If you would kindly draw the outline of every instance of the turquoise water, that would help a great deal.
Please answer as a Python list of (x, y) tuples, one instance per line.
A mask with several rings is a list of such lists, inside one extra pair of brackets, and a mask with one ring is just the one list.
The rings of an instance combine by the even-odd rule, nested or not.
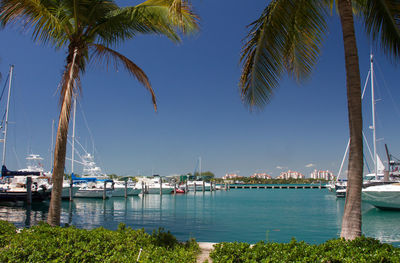
[[(180, 240), (187, 240), (193, 236), (198, 241), (216, 242), (229, 241), (239, 241), (253, 243), (262, 240), (281, 242), (288, 242), (292, 237), (311, 243), (320, 243), (339, 236), (344, 203), (344, 199), (336, 199), (335, 195), (324, 189), (234, 189), (227, 191), (189, 193), (185, 195), (146, 195), (145, 197), (113, 198), (107, 200), (81, 199), (76, 199), (72, 202), (62, 201), (62, 224), (68, 223), (81, 228), (91, 229), (102, 226), (109, 229), (117, 229), (120, 221), (133, 228), (143, 228), (149, 232), (160, 227), (170, 231)], [(390, 242), (396, 244), (400, 241), (400, 212), (392, 211), (382, 211), (367, 204), (363, 205), (363, 233), (367, 236), (375, 237), (384, 242)], [(10, 221), (21, 227), (31, 225), (47, 218), (48, 203), (34, 204), (29, 210), (22, 206), (0, 206), (0, 219)]]

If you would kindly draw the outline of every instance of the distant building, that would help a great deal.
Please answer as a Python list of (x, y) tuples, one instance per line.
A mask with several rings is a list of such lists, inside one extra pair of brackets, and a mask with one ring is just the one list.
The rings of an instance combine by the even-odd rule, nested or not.
[(321, 171), (315, 170), (310, 174), (310, 176), (311, 178), (316, 179), (333, 180), (334, 178), (334, 174), (331, 172), (327, 170), (325, 171), (319, 170)]
[(249, 177), (251, 178), (266, 179), (271, 179), (272, 177), (266, 173), (255, 173), (251, 176)]
[(288, 170), (287, 172), (282, 172), (281, 171), (280, 176), (277, 177), (277, 179), (304, 179), (305, 177), (304, 175), (299, 172), (295, 171)]
[(227, 173), (226, 175), (221, 178), (224, 179), (234, 179), (240, 177), (238, 174), (234, 173), (229, 173), (231, 174)]

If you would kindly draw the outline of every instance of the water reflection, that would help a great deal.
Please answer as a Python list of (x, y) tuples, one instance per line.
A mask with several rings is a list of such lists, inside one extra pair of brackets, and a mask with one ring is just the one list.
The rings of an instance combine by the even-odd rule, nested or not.
[[(200, 192), (181, 195), (147, 195), (143, 197), (113, 198), (107, 200), (95, 199), (75, 199), (71, 202), (63, 200), (61, 210), (61, 222), (83, 228), (90, 229), (102, 226), (108, 229), (116, 229), (121, 222), (133, 228), (143, 228), (149, 232), (160, 227), (170, 230), (179, 240), (186, 240), (193, 236), (199, 241), (219, 242), (224, 241), (243, 241), (252, 243), (265, 239), (267, 232), (269, 240), (279, 242), (288, 242), (292, 237), (312, 243), (319, 243), (339, 236), (344, 205), (344, 199), (336, 199), (334, 195), (326, 191), (318, 190), (285, 190), (281, 189), (263, 190), (239, 190), (211, 192)], [(362, 207), (363, 217), (363, 233), (367, 236), (375, 237), (384, 242), (400, 242), (400, 212), (392, 211), (382, 211), (364, 203)], [(22, 203), (0, 204), (0, 219), (12, 222), (19, 227), (30, 226), (46, 220), (49, 206), (47, 201), (26, 206)]]
[(14, 223), (17, 227), (21, 227), (30, 226), (37, 223), (41, 221), (46, 221), (48, 212), (49, 204), (48, 202), (38, 203), (34, 203), (30, 205), (25, 205), (24, 202), (8, 202), (6, 203), (0, 203), (0, 220), (8, 221)]
[(363, 233), (367, 236), (371, 236), (376, 238), (383, 242), (396, 243), (400, 242), (400, 211), (395, 211), (381, 210), (371, 206), (368, 210), (363, 213)]

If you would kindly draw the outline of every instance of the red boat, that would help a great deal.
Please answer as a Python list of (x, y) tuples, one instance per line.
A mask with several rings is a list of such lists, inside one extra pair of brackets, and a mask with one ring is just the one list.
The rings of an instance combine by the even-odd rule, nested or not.
[(184, 191), (186, 190), (177, 188), (176, 191), (177, 194), (183, 194), (186, 192)]

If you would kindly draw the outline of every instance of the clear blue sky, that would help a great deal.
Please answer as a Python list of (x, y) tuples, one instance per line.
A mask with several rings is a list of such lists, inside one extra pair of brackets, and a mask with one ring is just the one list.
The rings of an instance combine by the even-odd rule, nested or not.
[[(300, 86), (288, 79), (283, 79), (270, 104), (261, 112), (250, 113), (240, 100), (238, 85), (240, 74), (239, 58), (242, 42), (247, 32), (246, 26), (260, 15), (267, 1), (217, 1), (204, 0), (192, 2), (201, 18), (201, 30), (197, 35), (183, 39), (182, 44), (176, 45), (164, 37), (154, 36), (139, 36), (115, 49), (130, 58), (148, 74), (157, 97), (159, 110), (156, 114), (153, 110), (150, 97), (143, 87), (123, 70), (116, 72), (111, 68), (107, 71), (104, 67), (90, 67), (82, 79), (83, 92), (80, 102), (95, 143), (97, 161), (105, 172), (121, 175), (152, 174), (170, 175), (193, 172), (198, 156), (202, 157), (202, 169), (212, 171), (218, 178), (229, 172), (237, 172), (241, 175), (248, 176), (255, 172), (266, 172), (275, 177), (284, 169), (298, 170), (308, 176), (313, 169), (328, 169), (337, 174), (348, 138), (347, 108), (342, 38), (338, 17), (335, 13), (331, 19), (319, 62), (311, 78)], [(55, 50), (51, 47), (32, 42), (30, 32), (22, 34), (13, 27), (0, 31), (0, 70), (3, 75), (2, 86), (10, 64), (15, 64), (15, 73), (11, 111), (7, 157), (7, 166), (12, 169), (25, 168), (25, 156), (29, 153), (37, 153), (44, 157), (46, 168), (50, 169), (51, 125), (54, 118), (57, 123), (59, 113), (57, 88), (65, 62), (65, 50)], [(377, 92), (378, 137), (385, 139), (380, 142), (379, 150), (383, 156), (383, 143), (387, 143), (392, 153), (400, 157), (399, 122), (399, 106), (393, 101), (399, 98), (399, 68), (392, 65), (381, 53), (376, 52)], [(361, 76), (363, 83), (369, 67), (369, 56), (370, 44), (361, 27), (357, 23)], [(78, 110), (77, 125), (77, 138), (88, 150), (92, 152), (91, 139), (80, 110)], [(370, 125), (370, 94), (365, 105), (365, 126)], [(70, 166), (67, 161), (67, 173)]]

